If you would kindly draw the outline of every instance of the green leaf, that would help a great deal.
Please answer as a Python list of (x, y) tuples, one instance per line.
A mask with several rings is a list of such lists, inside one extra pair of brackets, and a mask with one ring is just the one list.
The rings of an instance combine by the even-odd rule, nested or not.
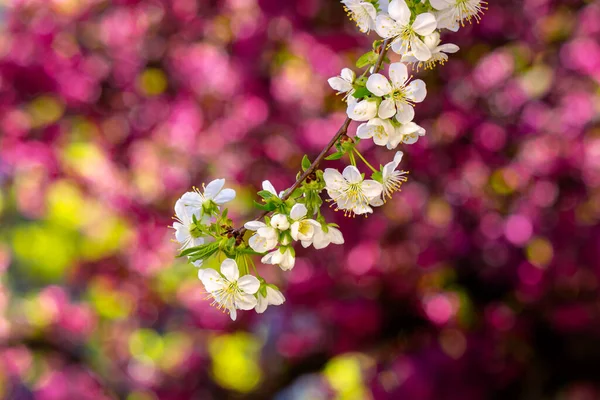
[(261, 210), (266, 211), (272, 211), (276, 209), (276, 205), (272, 203), (262, 204), (255, 201), (254, 200), (254, 205)]
[(368, 96), (372, 95), (372, 93), (365, 87), (359, 87), (353, 92), (352, 96), (358, 99), (361, 99)]
[(257, 194), (264, 199), (269, 199), (273, 197), (274, 196), (273, 193), (270, 192), (266, 190), (262, 190), (257, 193)]
[(311, 163), (307, 155), (304, 155), (303, 159), (302, 160), (301, 167), (302, 165), (302, 170), (305, 171), (309, 169), (311, 165)]
[(344, 154), (344, 152), (337, 152), (330, 155), (325, 158), (327, 160), (338, 160), (342, 158)]
[(374, 51), (370, 51), (370, 52), (364, 54), (356, 61), (356, 65), (358, 68), (362, 68), (368, 65), (373, 64), (377, 61), (378, 57), (378, 56)]
[(185, 250), (180, 253), (180, 257), (186, 256), (190, 255), (197, 259), (205, 258), (213, 254), (219, 249), (220, 242), (216, 241), (210, 243), (191, 248)]
[(379, 171), (375, 172), (371, 175), (371, 177), (372, 179), (377, 181), (381, 183), (382, 181), (383, 183), (383, 174)]

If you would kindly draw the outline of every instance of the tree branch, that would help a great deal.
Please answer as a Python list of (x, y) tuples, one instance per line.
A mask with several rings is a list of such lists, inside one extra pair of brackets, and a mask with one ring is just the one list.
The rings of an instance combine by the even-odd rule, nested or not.
[[(296, 189), (315, 171), (331, 149), (341, 137), (347, 134), (347, 131), (352, 120), (348, 116), (342, 125), (334, 136), (309, 167), (296, 181), (291, 187), (286, 190), (281, 199), (285, 201), (289, 198), (294, 191)], [(390, 39), (386, 39), (378, 48), (379, 56), (371, 74), (377, 73), (381, 68), (386, 56), (390, 42)], [(260, 215), (255, 218), (255, 221), (260, 220), (271, 213), (264, 210)], [(243, 237), (246, 231), (245, 226), (236, 230), (238, 236)]]

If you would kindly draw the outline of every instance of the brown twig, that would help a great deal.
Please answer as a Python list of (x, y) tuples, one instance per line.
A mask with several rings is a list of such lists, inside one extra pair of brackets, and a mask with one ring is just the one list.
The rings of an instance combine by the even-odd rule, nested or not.
[[(315, 171), (331, 149), (341, 137), (347, 134), (347, 131), (352, 120), (348, 116), (342, 125), (334, 136), (309, 167), (296, 181), (291, 187), (287, 189), (281, 198), (284, 201), (288, 199), (294, 191), (296, 189)], [(387, 52), (390, 40), (386, 39), (378, 49), (379, 56), (377, 61), (371, 74), (376, 73), (380, 70), (385, 58)], [(255, 218), (255, 221), (260, 220), (271, 213), (264, 210), (260, 215)], [(237, 234), (242, 238), (245, 233), (247, 228), (243, 227), (236, 230)]]

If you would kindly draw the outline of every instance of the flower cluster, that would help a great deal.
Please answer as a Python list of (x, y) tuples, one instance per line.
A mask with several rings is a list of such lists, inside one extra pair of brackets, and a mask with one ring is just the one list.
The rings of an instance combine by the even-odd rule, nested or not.
[[(415, 123), (415, 105), (424, 101), (427, 92), (425, 83), (419, 79), (412, 79), (407, 66), (431, 68), (448, 60), (448, 54), (459, 50), (454, 44), (440, 44), (440, 29), (455, 30), (466, 21), (478, 20), (485, 4), (479, 0), (438, 0), (429, 2), (412, 0), (341, 0), (346, 10), (362, 32), (368, 33), (374, 29), (382, 39), (374, 42), (372, 51), (360, 57), (357, 67), (366, 69), (360, 77), (351, 68), (344, 68), (339, 76), (328, 79), (328, 84), (342, 96), (347, 105), (347, 115), (350, 120), (362, 122), (353, 139), (347, 135), (348, 123), (340, 129), (335, 139), (319, 158), (312, 161), (306, 155), (302, 161), (302, 172), (293, 188), (278, 193), (269, 181), (263, 181), (263, 190), (257, 193), (264, 202), (255, 204), (264, 211), (261, 218), (245, 223), (243, 229), (235, 229), (221, 206), (235, 197), (233, 189), (224, 189), (224, 179), (210, 182), (202, 192), (198, 190), (184, 194), (175, 204), (176, 220), (173, 226), (183, 255), (200, 268), (198, 275), (216, 306), (227, 311), (236, 320), (237, 311), (254, 309), (261, 314), (270, 305), (281, 305), (285, 299), (277, 287), (266, 282), (259, 274), (252, 257), (260, 255), (262, 264), (279, 266), (284, 272), (294, 268), (296, 261), (294, 245), (297, 241), (304, 247), (324, 248), (331, 244), (344, 244), (344, 238), (337, 225), (327, 222), (321, 212), (322, 192), (326, 191), (335, 210), (342, 210), (346, 216), (367, 215), (373, 212), (373, 207), (381, 206), (406, 182), (408, 171), (397, 170), (404, 154), (398, 150), (392, 161), (376, 170), (357, 149), (361, 140), (372, 139), (375, 144), (391, 150), (402, 144), (412, 144), (425, 134), (425, 129)], [(350, 162), (341, 172), (334, 168), (318, 169), (325, 153), (334, 146), (336, 151), (324, 159), (335, 160), (347, 157)], [(390, 63), (386, 76), (379, 72), (389, 48), (401, 56), (400, 62)], [(358, 169), (358, 160), (371, 170), (370, 180)], [(220, 265), (208, 266), (203, 262), (211, 258), (223, 260)]]

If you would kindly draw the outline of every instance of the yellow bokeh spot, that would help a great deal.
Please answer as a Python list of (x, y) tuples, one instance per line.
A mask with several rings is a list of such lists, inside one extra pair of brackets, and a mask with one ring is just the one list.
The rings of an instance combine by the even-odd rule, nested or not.
[(132, 356), (143, 362), (150, 362), (153, 364), (163, 356), (165, 347), (163, 339), (159, 334), (152, 330), (148, 329), (141, 329), (131, 333), (129, 340), (129, 350)]
[(209, 339), (208, 347), (209, 353), (212, 359), (212, 372), (217, 383), (224, 388), (233, 390), (244, 393), (252, 391), (259, 383), (261, 379), (261, 371), (258, 364), (258, 359), (261, 346), (260, 342), (252, 335), (241, 332), (228, 335), (215, 336)]
[(30, 117), (32, 127), (36, 128), (52, 124), (60, 119), (64, 112), (64, 104), (59, 99), (49, 96), (40, 96), (29, 103), (27, 107), (27, 111)]
[(502, 169), (494, 172), (490, 179), (490, 184), (493, 190), (497, 193), (501, 195), (508, 195), (514, 192), (519, 185), (520, 181), (519, 176), (517, 172), (511, 169)]
[(365, 356), (358, 354), (346, 354), (334, 358), (329, 361), (324, 368), (323, 373), (330, 385), (336, 392), (336, 399), (341, 400), (363, 400), (370, 399), (371, 395), (364, 384), (363, 371), (362, 365), (368, 360)]
[(62, 156), (62, 160), (65, 166), (75, 171), (80, 175), (91, 178), (97, 176), (105, 164), (106, 158), (104, 154), (100, 148), (94, 144), (89, 142), (75, 142), (69, 144), (64, 150)]
[(64, 180), (55, 182), (50, 188), (47, 193), (47, 208), (48, 212), (47, 217), (49, 221), (59, 226), (73, 229), (79, 227), (82, 221), (83, 213), (85, 204), (80, 191), (76, 186), (69, 182)]
[(531, 240), (528, 244), (526, 248), (526, 253), (528, 261), (532, 264), (538, 267), (543, 268), (547, 267), (552, 260), (554, 254), (552, 245), (547, 239), (538, 237)]
[(138, 87), (145, 95), (149, 96), (153, 96), (158, 95), (162, 93), (166, 90), (167, 86), (167, 78), (164, 72), (157, 68), (147, 68), (138, 78)]
[(14, 229), (12, 241), (14, 253), (18, 261), (17, 265), (28, 277), (45, 282), (52, 282), (61, 280), (67, 271), (71, 268), (76, 255), (75, 237), (72, 232), (65, 230), (60, 227), (49, 224), (28, 224), (19, 226)]
[(109, 319), (123, 319), (129, 316), (133, 308), (133, 301), (127, 293), (120, 291), (112, 290), (107, 284), (100, 280), (93, 283), (89, 290), (89, 298), (95, 309), (102, 317)]

